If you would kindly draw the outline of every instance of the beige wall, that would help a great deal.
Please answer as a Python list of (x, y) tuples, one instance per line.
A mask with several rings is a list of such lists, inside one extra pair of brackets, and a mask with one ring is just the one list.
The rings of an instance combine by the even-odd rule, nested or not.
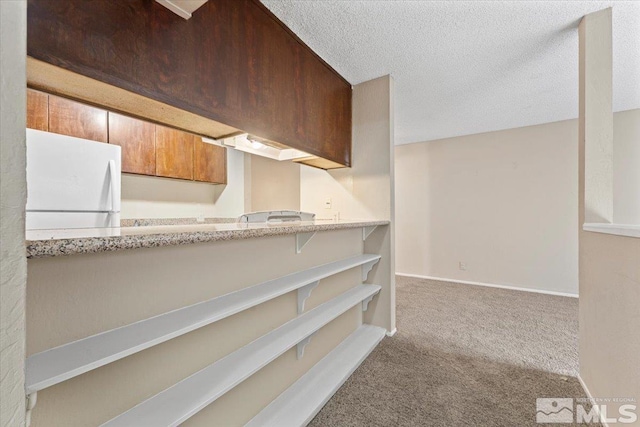
[(300, 164), (288, 161), (278, 161), (256, 155), (247, 155), (247, 165), (249, 165), (250, 177), (246, 178), (250, 185), (250, 207), (247, 211), (292, 210), (300, 210)]
[(640, 108), (614, 114), (613, 131), (614, 144), (613, 149), (613, 186), (614, 222), (622, 224), (640, 224)]
[(24, 241), (24, 212), (26, 200), (25, 149), (26, 88), (26, 2), (16, 1), (12, 2), (0, 1), (0, 139), (0, 251), (0, 424), (9, 427), (24, 425), (25, 415), (24, 369), (26, 263)]
[(244, 154), (238, 150), (227, 149), (227, 185), (217, 185), (173, 179), (123, 174), (122, 179), (122, 209), (121, 218), (125, 219), (138, 218), (186, 218), (213, 217), (234, 218), (240, 216), (245, 210), (244, 192), (245, 188)]
[[(580, 226), (579, 239), (579, 278), (580, 288), (579, 339), (580, 375), (593, 397), (632, 398), (640, 401), (640, 287), (640, 239), (582, 231)], [(600, 212), (614, 213), (614, 185), (607, 185), (618, 176), (619, 171), (614, 172), (615, 152), (620, 141), (613, 139), (614, 127), (620, 128), (620, 121), (612, 119), (611, 107), (612, 95), (612, 35), (611, 8), (584, 17), (579, 26), (580, 42), (579, 204), (579, 223), (594, 222), (594, 206)], [(607, 404), (608, 417), (617, 417), (617, 403)], [(616, 138), (625, 133), (618, 129), (615, 133)], [(625, 123), (634, 112), (624, 116)], [(632, 425), (640, 425), (639, 420)]]
[(612, 397), (635, 398), (640, 404), (640, 320), (640, 239), (589, 232), (581, 232), (580, 243), (580, 334), (579, 339), (580, 375), (594, 397)]
[[(578, 120), (570, 120), (548, 124), (400, 146), (396, 147), (397, 272), (401, 273), (496, 284), (573, 294), (578, 294), (577, 178), (577, 160)], [(616, 166), (615, 184), (616, 216), (630, 223), (640, 223), (640, 143), (640, 110), (632, 110), (614, 114)], [(467, 263), (467, 271), (460, 270), (459, 262)]]
[[(573, 120), (528, 127), (400, 146), (396, 147), (397, 273), (402, 273), (488, 283), (567, 293), (577, 293), (577, 121)], [(466, 263), (467, 271), (460, 270), (459, 262)]]
[[(383, 327), (390, 331), (395, 330), (395, 266), (394, 221), (395, 217), (394, 176), (394, 83), (391, 76), (385, 76), (353, 86), (352, 167), (328, 171), (301, 166), (300, 173), (300, 206), (303, 211), (315, 212), (318, 218), (365, 219), (386, 219), (391, 221), (391, 226), (377, 228), (365, 243), (365, 252), (370, 253), (380, 253), (382, 258), (370, 275), (368, 283), (376, 283), (384, 288), (373, 303), (376, 309), (367, 313), (366, 322)], [(331, 198), (332, 205), (331, 209), (325, 209), (325, 200)]]

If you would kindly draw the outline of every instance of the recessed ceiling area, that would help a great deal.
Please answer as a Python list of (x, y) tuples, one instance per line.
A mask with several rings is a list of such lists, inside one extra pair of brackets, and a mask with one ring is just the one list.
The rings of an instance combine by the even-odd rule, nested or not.
[(640, 1), (496, 1), (492, 2), (450, 1), (376, 1), (320, 0), (316, 1), (262, 0), (265, 5), (320, 56), (353, 85), (390, 73), (395, 79), (395, 123), (396, 145), (526, 126), (575, 118), (578, 114), (578, 23), (585, 14), (613, 6), (613, 57), (614, 112), (640, 108)]

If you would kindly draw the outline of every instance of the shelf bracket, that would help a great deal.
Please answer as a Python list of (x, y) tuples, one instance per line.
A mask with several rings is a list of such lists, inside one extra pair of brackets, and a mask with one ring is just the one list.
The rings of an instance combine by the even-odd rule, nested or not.
[(362, 280), (364, 283), (367, 279), (369, 272), (373, 269), (374, 265), (378, 263), (380, 259), (376, 259), (368, 262), (362, 265)]
[(362, 232), (363, 230), (363, 240), (364, 242), (377, 227), (376, 225), (372, 226), (367, 226), (363, 227)]
[(300, 254), (303, 248), (316, 233), (317, 232), (310, 232), (306, 233), (297, 233), (296, 236), (296, 254)]
[(318, 286), (320, 280), (313, 282), (302, 287), (297, 289), (297, 313), (301, 315), (304, 311), (304, 307), (306, 299), (308, 299), (311, 294), (312, 290)]
[(26, 396), (26, 404), (25, 406), (26, 410), (25, 419), (25, 423), (26, 427), (29, 427), (31, 423), (31, 415), (32, 411), (36, 404), (37, 400), (37, 392), (34, 392)]
[(303, 358), (305, 348), (310, 342), (312, 338), (315, 334), (317, 332), (315, 332), (305, 338), (297, 344), (297, 359), (299, 360)]
[(365, 298), (362, 302), (362, 310), (363, 312), (367, 311), (369, 303), (373, 300), (372, 299), (379, 293), (377, 293)]

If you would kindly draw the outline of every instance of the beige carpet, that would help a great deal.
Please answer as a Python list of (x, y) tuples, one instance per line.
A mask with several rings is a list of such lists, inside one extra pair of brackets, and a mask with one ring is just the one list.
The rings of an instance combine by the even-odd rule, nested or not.
[(397, 335), (385, 339), (310, 423), (312, 427), (431, 426), (520, 426), (535, 425), (537, 397), (586, 397), (576, 377), (578, 370), (577, 340), (578, 328), (578, 300), (574, 298), (399, 277), (397, 281)]

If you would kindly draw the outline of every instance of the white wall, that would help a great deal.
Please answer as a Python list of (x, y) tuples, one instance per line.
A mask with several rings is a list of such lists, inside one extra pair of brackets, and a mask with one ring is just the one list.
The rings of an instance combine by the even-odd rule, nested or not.
[[(317, 219), (337, 219), (339, 214), (342, 219), (356, 219), (363, 215), (357, 213), (353, 215), (351, 211), (361, 212), (363, 210), (356, 200), (352, 198), (353, 188), (353, 177), (347, 174), (341, 173), (340, 170), (334, 171), (325, 171), (305, 165), (301, 165), (300, 173), (301, 185), (301, 210), (316, 213)], [(324, 202), (330, 201), (329, 205)]]
[(188, 218), (209, 217), (234, 218), (240, 216), (245, 210), (244, 192), (245, 188), (244, 153), (231, 149), (227, 149), (227, 185), (218, 185), (173, 179), (124, 174), (122, 178), (122, 212), (121, 217), (125, 219), (138, 218)]
[(247, 163), (250, 167), (250, 177), (246, 178), (251, 188), (245, 188), (250, 194), (250, 211), (289, 210), (300, 210), (300, 164), (288, 161), (278, 161), (256, 155), (246, 155)]
[[(577, 121), (573, 120), (535, 126), (400, 146), (396, 147), (397, 271), (401, 273), (497, 284), (568, 293), (577, 293)], [(466, 272), (460, 269), (459, 262), (466, 263)]]
[(614, 114), (613, 129), (613, 198), (614, 222), (624, 224), (640, 224), (640, 108)]
[(0, 355), (0, 425), (10, 427), (24, 425), (25, 411), (24, 372), (25, 344), (25, 307), (26, 261), (24, 241), (24, 226), (26, 196), (25, 151), (26, 101), (26, 1), (0, 1), (0, 199)]

